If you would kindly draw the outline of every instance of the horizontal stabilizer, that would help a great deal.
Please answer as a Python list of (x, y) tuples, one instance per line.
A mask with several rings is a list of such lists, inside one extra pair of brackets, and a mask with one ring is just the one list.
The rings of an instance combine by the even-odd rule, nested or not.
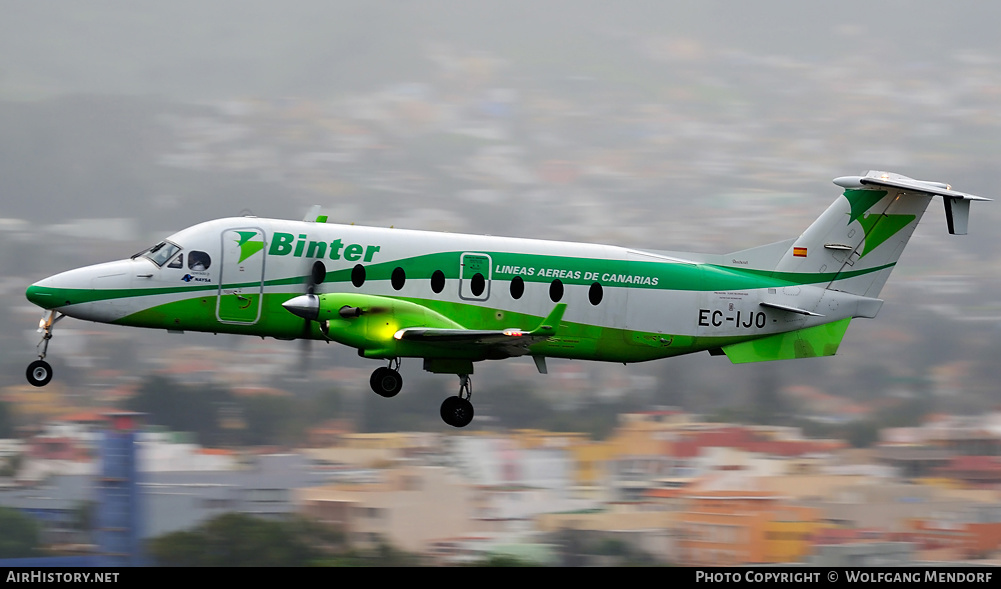
[(865, 176), (848, 176), (835, 179), (834, 183), (845, 188), (880, 187), (890, 188), (929, 195), (935, 195), (943, 197), (949, 233), (956, 235), (963, 235), (967, 234), (970, 207), (970, 201), (989, 201), (993, 199), (952, 190), (950, 184), (917, 180), (886, 172), (869, 171)]
[(824, 315), (792, 306), (763, 301), (758, 304), (763, 307), (771, 308), (789, 312), (808, 316), (819, 317), (823, 317)]
[(948, 184), (922, 181), (901, 177), (894, 177), (886, 173), (873, 177), (868, 175), (858, 180), (863, 185), (871, 185), (888, 187), (941, 196), (959, 200), (974, 201), (991, 201), (992, 199), (952, 190)]

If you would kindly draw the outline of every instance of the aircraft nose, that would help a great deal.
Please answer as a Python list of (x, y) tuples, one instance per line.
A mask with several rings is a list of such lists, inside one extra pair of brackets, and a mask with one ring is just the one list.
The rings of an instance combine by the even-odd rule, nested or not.
[(310, 320), (316, 320), (319, 315), (319, 300), (317, 296), (310, 294), (295, 297), (281, 304), (285, 309), (297, 316)]
[(123, 261), (111, 262), (74, 269), (50, 276), (31, 285), (26, 290), (26, 298), (31, 302), (45, 309), (58, 309), (94, 301), (93, 292), (95, 288), (95, 280), (108, 280), (97, 288), (128, 288), (127, 278), (131, 269), (132, 260)]
[(51, 309), (60, 305), (56, 296), (55, 289), (47, 285), (50, 279), (45, 279), (29, 286), (26, 290), (26, 298), (32, 303), (40, 307), (47, 309)]

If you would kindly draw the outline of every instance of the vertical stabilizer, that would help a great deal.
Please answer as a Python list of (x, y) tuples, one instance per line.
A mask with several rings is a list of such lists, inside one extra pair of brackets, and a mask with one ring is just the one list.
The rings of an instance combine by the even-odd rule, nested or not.
[(987, 199), (953, 191), (945, 184), (919, 181), (896, 174), (871, 171), (864, 176), (838, 178), (834, 182), (846, 190), (789, 248), (775, 267), (775, 272), (796, 274), (798, 280), (827, 283), (827, 288), (868, 297), (877, 297), (934, 194), (947, 199), (946, 209), (950, 233), (965, 233), (970, 201)]

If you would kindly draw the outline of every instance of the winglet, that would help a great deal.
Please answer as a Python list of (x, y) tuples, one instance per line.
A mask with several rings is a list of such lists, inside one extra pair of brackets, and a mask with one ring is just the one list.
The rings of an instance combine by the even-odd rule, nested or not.
[(561, 303), (556, 305), (546, 318), (544, 318), (540, 325), (529, 333), (530, 336), (551, 336), (555, 334), (566, 308), (566, 303)]

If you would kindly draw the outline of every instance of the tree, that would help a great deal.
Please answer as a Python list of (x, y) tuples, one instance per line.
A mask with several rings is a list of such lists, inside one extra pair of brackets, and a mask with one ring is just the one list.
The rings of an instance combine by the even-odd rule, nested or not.
[(135, 395), (128, 403), (128, 409), (148, 414), (148, 422), (165, 426), (173, 430), (192, 432), (196, 434), (200, 443), (208, 445), (215, 445), (222, 442), (224, 434), (220, 426), (219, 409), (234, 401), (230, 392), (212, 385), (190, 386), (179, 384), (166, 377), (155, 375), (145, 380)]
[(323, 553), (306, 540), (311, 536), (303, 533), (303, 524), (296, 525), (285, 522), (275, 522), (237, 513), (228, 513), (212, 519), (191, 531), (174, 532), (151, 540), (150, 553), (158, 564), (168, 566), (260, 566), (273, 567), (306, 566), (315, 563)]
[(0, 439), (13, 438), (15, 431), (13, 416), (8, 403), (0, 401)]
[(37, 556), (40, 545), (40, 526), (34, 519), (14, 509), (0, 507), (0, 558), (20, 558)]

